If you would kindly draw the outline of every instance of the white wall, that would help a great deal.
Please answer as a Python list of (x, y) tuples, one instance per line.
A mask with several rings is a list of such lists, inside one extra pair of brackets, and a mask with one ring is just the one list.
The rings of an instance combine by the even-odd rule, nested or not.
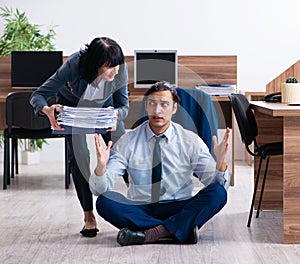
[[(33, 0), (20, 1), (16, 0), (0, 0), (1, 6), (6, 6), (18, 9), (25, 12), (32, 23), (42, 25), (45, 29), (50, 25), (57, 25), (56, 47), (68, 55), (82, 47), (96, 36), (108, 36), (118, 41), (123, 48), (125, 55), (132, 55), (135, 49), (147, 48), (152, 49), (177, 49), (180, 55), (238, 55), (238, 82), (240, 90), (265, 91), (265, 85), (293, 63), (300, 59), (300, 27), (299, 0), (272, 1), (266, 0), (200, 0), (196, 1), (164, 0), (145, 1), (141, 0), (116, 0), (112, 1), (90, 0), (83, 1), (63, 0), (53, 0), (49, 1)], [(0, 32), (3, 24), (3, 19), (0, 19)]]
[[(108, 36), (119, 42), (124, 51), (125, 55), (133, 55), (135, 49), (177, 49), (179, 55), (238, 55), (238, 86), (240, 90), (249, 91), (264, 91), (266, 84), (295, 62), (300, 59), (300, 27), (299, 0), (272, 1), (268, 0), (200, 0), (196, 1), (164, 0), (145, 1), (141, 0), (116, 0), (112, 1), (90, 0), (83, 1), (65, 0), (53, 0), (49, 1), (33, 0), (22, 1), (16, 0), (0, 0), (0, 6), (6, 6), (25, 11), (31, 23), (42, 25), (43, 30), (50, 25), (57, 25), (56, 30), (57, 35), (55, 43), (58, 50), (63, 50), (65, 55), (69, 55), (80, 48), (97, 36)], [(0, 35), (3, 27), (3, 19), (0, 19)]]

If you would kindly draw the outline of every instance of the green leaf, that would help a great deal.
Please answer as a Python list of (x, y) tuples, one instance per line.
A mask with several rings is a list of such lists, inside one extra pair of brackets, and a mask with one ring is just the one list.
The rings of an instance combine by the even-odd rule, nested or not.
[(55, 46), (53, 42), (55, 38), (56, 34), (54, 30), (55, 26), (51, 26), (46, 33), (47, 34), (42, 34), (40, 25), (31, 24), (25, 13), (26, 12), (22, 12), (18, 9), (13, 10), (12, 8), (4, 7), (0, 7), (0, 18), (4, 18), (4, 27), (3, 34), (0, 38), (0, 56), (6, 56), (10, 55), (12, 50), (55, 50)]
[[(55, 38), (56, 34), (54, 30), (55, 26), (51, 26), (46, 33), (42, 35), (40, 25), (31, 24), (25, 13), (26, 12), (22, 12), (18, 9), (13, 10), (13, 9), (6, 6), (4, 7), (0, 7), (0, 18), (4, 19), (3, 28), (3, 34), (0, 38), (0, 56), (9, 56), (13, 50), (19, 51), (26, 50), (48, 50), (50, 51), (55, 50), (55, 46), (53, 42)], [(27, 146), (35, 150), (41, 149), (44, 143), (48, 144), (45, 139), (38, 139), (34, 140), (30, 140)], [(2, 146), (3, 138), (3, 132), (0, 131), (0, 147)]]
[(296, 78), (294, 77), (288, 77), (286, 81), (286, 83), (297, 83), (298, 82)]

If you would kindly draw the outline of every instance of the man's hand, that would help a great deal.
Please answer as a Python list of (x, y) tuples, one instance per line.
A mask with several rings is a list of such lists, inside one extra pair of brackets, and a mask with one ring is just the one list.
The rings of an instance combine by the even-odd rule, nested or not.
[(64, 130), (64, 128), (60, 127), (56, 120), (55, 115), (57, 112), (61, 111), (61, 105), (57, 104), (54, 104), (49, 107), (50, 106), (44, 106), (41, 111), (42, 113), (46, 114), (50, 122), (52, 129), (57, 130)]
[(97, 156), (97, 165), (95, 170), (95, 174), (98, 176), (102, 176), (105, 173), (106, 169), (106, 165), (109, 159), (110, 155), (110, 150), (112, 145), (112, 141), (109, 141), (106, 149), (104, 148), (103, 147), (100, 138), (101, 137), (97, 134), (95, 134), (94, 137), (96, 150)]
[(226, 157), (228, 152), (229, 145), (229, 141), (230, 129), (226, 127), (226, 131), (222, 141), (218, 144), (217, 143), (217, 137), (215, 136), (212, 138), (214, 146), (214, 153), (216, 157), (217, 161), (217, 169), (220, 171), (225, 171), (227, 167)]

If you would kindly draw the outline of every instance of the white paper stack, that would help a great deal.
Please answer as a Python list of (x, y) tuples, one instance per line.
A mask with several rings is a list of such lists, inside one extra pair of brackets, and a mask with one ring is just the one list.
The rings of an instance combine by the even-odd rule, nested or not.
[(86, 128), (101, 129), (114, 127), (116, 124), (117, 116), (113, 107), (105, 108), (81, 107), (74, 107), (62, 106), (62, 113), (58, 114), (57, 120), (58, 124), (69, 127)]
[(194, 87), (197, 89), (199, 89), (211, 95), (224, 96), (226, 96), (233, 93), (236, 93), (236, 85), (230, 84), (201, 84)]

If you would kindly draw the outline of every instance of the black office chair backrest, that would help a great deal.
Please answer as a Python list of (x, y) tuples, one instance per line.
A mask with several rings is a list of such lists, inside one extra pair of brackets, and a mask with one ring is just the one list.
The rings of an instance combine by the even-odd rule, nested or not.
[(239, 129), (242, 140), (243, 143), (247, 146), (248, 146), (254, 141), (255, 143), (255, 139), (258, 134), (258, 130), (256, 120), (250, 104), (248, 100), (245, 95), (241, 94), (230, 94), (229, 97)]
[(6, 99), (6, 123), (9, 129), (14, 126), (25, 129), (36, 130), (41, 130), (51, 128), (50, 123), (47, 116), (39, 116), (35, 114), (32, 106), (30, 105), (29, 100), (32, 93), (31, 91), (24, 91), (20, 92), (13, 92), (8, 95)]

